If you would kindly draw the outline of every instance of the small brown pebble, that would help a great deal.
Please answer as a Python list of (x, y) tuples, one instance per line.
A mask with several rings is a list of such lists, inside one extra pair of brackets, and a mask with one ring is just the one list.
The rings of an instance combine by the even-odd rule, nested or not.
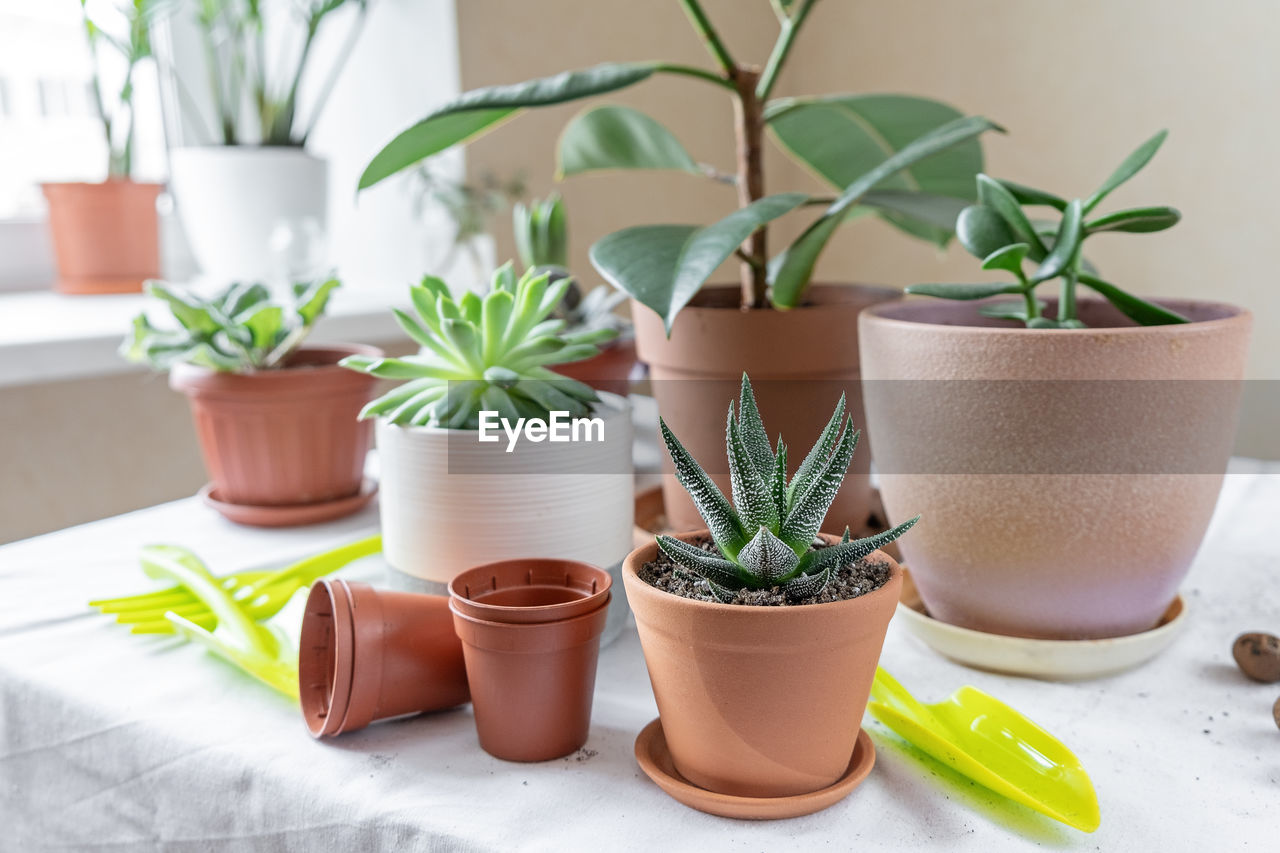
[(1249, 677), (1257, 681), (1267, 683), (1280, 682), (1280, 639), (1274, 635), (1260, 632), (1243, 633), (1235, 640), (1232, 651), (1234, 659), (1242, 672)]

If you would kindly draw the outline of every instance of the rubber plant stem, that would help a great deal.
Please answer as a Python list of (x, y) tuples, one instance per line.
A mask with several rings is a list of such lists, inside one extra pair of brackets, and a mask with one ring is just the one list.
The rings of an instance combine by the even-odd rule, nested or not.
[[(744, 208), (764, 196), (763, 136), (764, 132), (763, 102), (755, 95), (760, 72), (743, 67), (739, 69), (735, 81), (738, 95), (734, 100), (734, 112), (737, 147), (737, 185), (740, 208)], [(742, 309), (765, 308), (767, 292), (767, 230), (762, 226), (750, 234), (741, 246), (740, 264), (741, 304)]]

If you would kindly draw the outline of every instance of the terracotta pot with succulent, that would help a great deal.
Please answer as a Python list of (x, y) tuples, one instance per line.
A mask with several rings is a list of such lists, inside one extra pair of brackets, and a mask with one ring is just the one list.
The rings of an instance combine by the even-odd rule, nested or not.
[(373, 494), (373, 485), (364, 481), (363, 470), (371, 430), (356, 417), (375, 392), (376, 380), (338, 368), (339, 360), (357, 354), (374, 360), (382, 353), (373, 347), (351, 344), (304, 347), (302, 343), (325, 308), (337, 278), (295, 285), (292, 305), (276, 304), (263, 284), (236, 285), (209, 298), (161, 282), (147, 282), (147, 292), (168, 307), (176, 324), (167, 328), (155, 327), (146, 314), (139, 314), (120, 352), (129, 360), (170, 372), (170, 386), (188, 395), (210, 483), (202, 492), (207, 502), (233, 521), (265, 526), (300, 524), (340, 517), (361, 508)]
[[(1180, 219), (1173, 207), (1145, 207), (1096, 215), (1098, 203), (1147, 164), (1166, 137), (1163, 131), (1136, 149), (1090, 197), (1070, 200), (1024, 186), (979, 175), (977, 202), (958, 219), (958, 238), (986, 269), (1006, 271), (1013, 281), (976, 284), (912, 285), (908, 291), (957, 301), (906, 301), (871, 308), (860, 320), (865, 392), (885, 506), (891, 520), (918, 509), (930, 519), (902, 549), (924, 603), (933, 617), (965, 628), (1024, 637), (1071, 639), (1116, 637), (1152, 629), (1173, 600), (1209, 522), (1231, 450), (1250, 327), (1249, 312), (1219, 303), (1180, 299), (1143, 300), (1109, 282), (1083, 258), (1082, 248), (1095, 234), (1161, 232)], [(1061, 284), (1057, 301), (1037, 301), (1035, 289), (1056, 278)], [(1042, 207), (1061, 215), (1057, 223), (1036, 223), (1023, 209)], [(1100, 300), (1076, 298), (1081, 285), (1104, 297)]]
[[(191, 4), (203, 50), (211, 115), (190, 109), (197, 86), (178, 80), (161, 91), (174, 94), (165, 101), (171, 139), (178, 140), (170, 151), (172, 188), (191, 248), (205, 276), (219, 282), (311, 276), (328, 264), (323, 256), (327, 213), (328, 163), (307, 151), (308, 140), (367, 18), (367, 0), (328, 0), (304, 3), (235, 3), (201, 2)], [(318, 38), (347, 27), (347, 37), (336, 52), (313, 50)], [(318, 68), (320, 55), (328, 55), (329, 68)]]
[[(851, 462), (858, 439), (843, 396), (815, 444), (789, 480), (787, 445), (770, 446), (749, 381), (743, 376), (738, 412), (729, 404), (726, 444), (732, 485), (732, 505), (666, 425), (659, 425), (679, 479), (704, 517), (708, 530), (658, 538), (628, 555), (623, 576), (631, 600), (671, 762), (681, 778), (704, 790), (734, 797), (781, 801), (776, 816), (806, 813), (829, 803), (814, 795), (846, 779), (865, 775), (875, 754), (869, 743), (859, 744), (860, 723), (889, 621), (894, 613), (902, 580), (899, 566), (878, 548), (898, 538), (917, 522), (914, 518), (878, 535), (856, 541), (819, 532)], [(804, 725), (779, 725), (800, 719)]]
[[(844, 391), (855, 419), (861, 420), (856, 316), (863, 307), (897, 295), (885, 289), (809, 284), (818, 258), (840, 225), (860, 212), (873, 212), (908, 233), (943, 244), (950, 238), (958, 211), (972, 198), (972, 178), (983, 166), (977, 136), (997, 126), (983, 117), (967, 117), (939, 102), (899, 95), (834, 95), (772, 98), (779, 74), (817, 0), (784, 0), (774, 3), (781, 31), (764, 69), (736, 61), (697, 0), (679, 1), (716, 63), (717, 71), (663, 61), (609, 63), (516, 84), (473, 90), (441, 106), (391, 141), (367, 166), (359, 185), (367, 188), (437, 152), (478, 137), (523, 110), (611, 93), (660, 75), (675, 75), (718, 88), (733, 100), (738, 164), (731, 174), (694, 161), (672, 133), (654, 119), (627, 106), (592, 107), (575, 117), (559, 138), (558, 174), (563, 177), (615, 169), (668, 169), (708, 178), (736, 190), (737, 209), (713, 225), (645, 225), (613, 233), (591, 247), (592, 262), (606, 279), (636, 300), (633, 310), (639, 359), (649, 364), (660, 408), (698, 456), (714, 458), (720, 438), (715, 422), (744, 370), (755, 377), (761, 408), (780, 431), (797, 438), (819, 434), (823, 401)], [(838, 190), (832, 197), (794, 191), (765, 196), (764, 142), (767, 127), (784, 151)], [(830, 513), (833, 529), (862, 526), (868, 515), (871, 495), (865, 460), (849, 476)], [(790, 247), (769, 258), (765, 226), (775, 219), (816, 206), (822, 210)], [(697, 514), (668, 467), (663, 489), (669, 517), (677, 530), (697, 526)], [(703, 287), (721, 264), (736, 257), (739, 265), (739, 290)], [(711, 476), (723, 488), (728, 488), (728, 473), (719, 465)], [(762, 341), (791, 341), (781, 353)]]
[(584, 294), (577, 279), (568, 268), (568, 248), (567, 221), (564, 203), (557, 193), (548, 198), (526, 205), (517, 202), (513, 210), (513, 229), (518, 253), (523, 265), (550, 272), (553, 281), (563, 277), (571, 278), (571, 284), (554, 316), (565, 321), (569, 333), (590, 332), (599, 329), (613, 329), (618, 335), (601, 346), (601, 353), (591, 358), (557, 367), (555, 372), (586, 383), (596, 389), (626, 396), (630, 389), (630, 379), (636, 364), (636, 349), (632, 325), (613, 311), (626, 299), (627, 294), (602, 287), (595, 287)]
[[(630, 547), (633, 512), (630, 411), (628, 402), (552, 372), (550, 367), (592, 357), (611, 330), (567, 335), (564, 322), (550, 317), (569, 287), (567, 278), (551, 285), (547, 273), (526, 272), (518, 280), (509, 262), (495, 273), (490, 293), (482, 297), (470, 291), (455, 301), (444, 281), (428, 276), (411, 289), (413, 314), (394, 309), (401, 326), (422, 348), (420, 354), (397, 359), (351, 355), (342, 365), (374, 376), (408, 381), (366, 406), (360, 417), (376, 419), (382, 494), (380, 505), (385, 557), (394, 569), (425, 582), (418, 586), (443, 594), (448, 583), (463, 570), (485, 563), (522, 558), (560, 558), (610, 568), (615, 578)], [(627, 619), (622, 595), (614, 598), (605, 640), (615, 637)]]
[[(163, 185), (132, 180), (135, 126), (133, 106), (135, 72), (151, 57), (149, 25), (155, 4), (152, 0), (134, 0), (124, 7), (106, 6), (101, 8), (123, 13), (124, 20), (103, 21), (90, 15), (88, 5), (82, 0), (83, 22), (94, 64), (92, 83), (93, 101), (108, 148), (107, 181), (99, 183), (77, 182), (45, 183), (42, 188), (48, 204), (48, 215), (57, 268), (56, 290), (71, 294), (91, 294), (141, 292), (144, 281), (161, 274), (156, 202)], [(107, 50), (119, 51), (125, 63), (123, 82), (114, 99), (108, 95), (102, 73), (100, 54)]]

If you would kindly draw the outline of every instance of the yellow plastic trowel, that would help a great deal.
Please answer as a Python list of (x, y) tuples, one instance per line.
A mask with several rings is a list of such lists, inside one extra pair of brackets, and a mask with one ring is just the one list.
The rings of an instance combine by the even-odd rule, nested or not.
[(963, 686), (942, 702), (926, 705), (917, 700), (883, 669), (878, 667), (871, 693), (870, 713), (904, 739), (957, 772), (998, 793), (1079, 830), (1092, 833), (1100, 824), (1099, 806), (1092, 783), (1076, 756), (1054, 737), (1025, 716), (986, 693), (971, 686)]

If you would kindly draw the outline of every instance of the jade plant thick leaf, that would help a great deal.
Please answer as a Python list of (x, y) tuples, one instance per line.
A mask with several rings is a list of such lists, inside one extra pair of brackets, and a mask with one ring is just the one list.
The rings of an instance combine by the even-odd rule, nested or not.
[[(896, 95), (837, 95), (771, 99), (771, 94), (796, 38), (818, 0), (773, 3), (780, 31), (764, 69), (735, 60), (698, 0), (678, 0), (718, 68), (714, 71), (668, 62), (609, 63), (516, 84), (472, 90), (443, 105), (393, 139), (370, 162), (360, 180), (361, 190), (453, 145), (470, 141), (523, 111), (611, 93), (660, 75), (676, 75), (719, 87), (735, 101), (736, 169), (726, 170), (696, 162), (672, 132), (655, 119), (631, 107), (610, 104), (590, 107), (571, 120), (560, 137), (556, 175), (563, 177), (623, 169), (664, 169), (701, 176), (736, 190), (736, 211), (713, 224), (643, 224), (609, 235), (591, 247), (591, 260), (606, 280), (659, 314), (669, 330), (676, 316), (724, 261), (737, 256), (743, 308), (801, 306), (816, 262), (839, 226), (863, 212), (873, 213), (910, 234), (943, 245), (950, 239), (959, 210), (974, 199), (973, 178), (984, 165), (978, 136), (999, 127), (983, 117), (966, 117), (950, 106), (922, 98)], [(832, 197), (793, 192), (764, 196), (764, 139), (767, 127), (783, 151), (835, 189)], [(821, 210), (795, 244), (771, 257), (766, 243), (767, 226), (775, 219), (817, 206)]]
[(484, 298), (470, 291), (455, 301), (444, 281), (428, 275), (410, 289), (414, 313), (392, 309), (403, 330), (423, 348), (421, 354), (399, 358), (346, 357), (340, 365), (382, 378), (410, 380), (365, 406), (360, 418), (381, 417), (398, 425), (478, 429), (481, 411), (497, 411), (502, 418), (547, 418), (552, 411), (564, 411), (575, 417), (588, 415), (598, 398), (591, 387), (553, 372), (548, 366), (587, 359), (599, 353), (598, 344), (617, 336), (612, 328), (567, 335), (565, 320), (550, 318), (572, 282), (567, 277), (550, 284), (548, 273), (529, 270), (517, 280), (509, 262), (495, 272), (491, 290)]
[[(1023, 321), (1030, 328), (1069, 329), (1086, 327), (1077, 315), (1076, 287), (1082, 284), (1104, 297), (1129, 318), (1142, 325), (1187, 323), (1184, 316), (1127, 292), (1099, 277), (1082, 255), (1085, 240), (1099, 233), (1152, 233), (1170, 228), (1180, 220), (1180, 212), (1169, 206), (1157, 206), (1126, 209), (1093, 218), (1087, 218), (1109, 194), (1140, 171), (1151, 160), (1168, 135), (1162, 130), (1131, 153), (1091, 196), (1067, 200), (1051, 193), (982, 174), (977, 175), (977, 203), (963, 209), (957, 221), (958, 238), (966, 250), (981, 260), (983, 270), (1001, 270), (1013, 276), (1014, 282), (919, 284), (908, 287), (906, 292), (956, 300), (973, 300), (1012, 294), (1021, 298), (984, 305), (978, 310), (985, 316)], [(1061, 283), (1056, 317), (1043, 316), (1044, 304), (1033, 295), (1038, 286), (1055, 278)], [(1029, 207), (1047, 208), (1060, 214), (1057, 223), (1033, 219), (1023, 209)], [(1029, 273), (1024, 267), (1028, 262), (1035, 266)]]
[(712, 535), (719, 556), (670, 536), (657, 536), (658, 546), (682, 569), (704, 580), (715, 597), (729, 603), (738, 590), (780, 588), (791, 600), (801, 600), (820, 593), (840, 569), (895, 540), (916, 524), (918, 516), (880, 534), (852, 541), (848, 528), (839, 544), (816, 549), (815, 540), (851, 462), (860, 436), (845, 412), (845, 399), (842, 395), (829, 422), (792, 477), (787, 479), (787, 448), (780, 437), (774, 449), (768, 440), (748, 377), (744, 373), (737, 412), (730, 402), (726, 432), (732, 503), (723, 494), (665, 424), (660, 421), (661, 432), (675, 467), (676, 477), (689, 494)]
[(189, 363), (224, 372), (249, 372), (280, 367), (302, 343), (327, 306), (329, 295), (341, 284), (335, 277), (292, 285), (293, 302), (287, 306), (272, 301), (268, 290), (263, 284), (235, 284), (208, 299), (178, 286), (156, 281), (146, 282), (146, 292), (164, 304), (176, 322), (172, 327), (155, 327), (145, 313), (135, 316), (130, 333), (120, 348), (121, 355), (133, 362), (146, 363), (162, 371), (177, 363)]

